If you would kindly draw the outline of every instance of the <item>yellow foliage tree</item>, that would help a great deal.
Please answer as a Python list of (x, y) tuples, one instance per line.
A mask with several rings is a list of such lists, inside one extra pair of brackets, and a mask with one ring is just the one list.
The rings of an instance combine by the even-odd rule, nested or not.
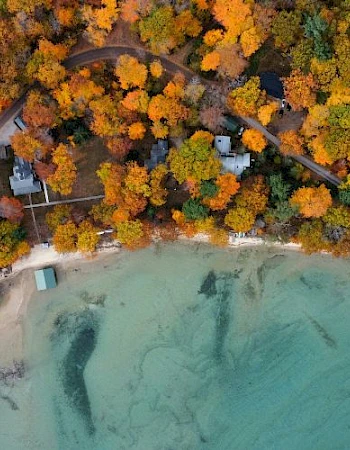
[(266, 148), (267, 144), (267, 140), (265, 136), (258, 130), (254, 129), (248, 129), (243, 132), (242, 139), (242, 143), (248, 148), (258, 153), (260, 153)]
[(144, 88), (147, 78), (147, 67), (143, 64), (138, 61), (137, 58), (127, 55), (121, 55), (118, 60), (118, 63), (115, 72), (119, 80), (121, 87), (126, 90), (135, 87)]
[(235, 207), (237, 208), (230, 209), (224, 219), (226, 225), (236, 232), (246, 232), (250, 230), (253, 226), (255, 221), (255, 215), (248, 209), (244, 207)]
[(277, 102), (272, 102), (267, 104), (260, 107), (258, 111), (258, 119), (263, 126), (264, 126), (268, 125), (271, 121), (273, 115), (278, 111), (279, 107), (279, 106)]

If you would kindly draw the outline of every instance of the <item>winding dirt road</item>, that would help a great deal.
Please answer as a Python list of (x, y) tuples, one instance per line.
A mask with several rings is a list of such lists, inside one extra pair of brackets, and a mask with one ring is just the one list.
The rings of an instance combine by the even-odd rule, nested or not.
[[(155, 57), (152, 53), (141, 48), (125, 46), (114, 46), (112, 47), (105, 47), (88, 50), (73, 55), (67, 58), (62, 64), (68, 69), (102, 60), (109, 60), (113, 61), (123, 54), (128, 54), (136, 57), (142, 60), (152, 61), (154, 59), (159, 59), (166, 70), (170, 72), (174, 72), (181, 71), (185, 76), (188, 81), (194, 77), (201, 78), (184, 66), (173, 62), (164, 57)], [(325, 168), (305, 156), (293, 156), (294, 159), (327, 181), (336, 186), (340, 184), (341, 180), (336, 176)], [(25, 102), (26, 94), (30, 88), (26, 92), (7, 109), (0, 115), (0, 131), (13, 116), (20, 113)], [(280, 141), (277, 137), (273, 135), (257, 121), (251, 118), (245, 117), (240, 117), (240, 119), (251, 127), (260, 130), (270, 142), (279, 147)], [(206, 85), (211, 83), (207, 80), (201, 79), (201, 82)]]

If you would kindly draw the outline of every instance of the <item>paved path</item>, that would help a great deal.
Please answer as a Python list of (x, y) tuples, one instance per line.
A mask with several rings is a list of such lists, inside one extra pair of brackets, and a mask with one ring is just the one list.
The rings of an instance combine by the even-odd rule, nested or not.
[(74, 203), (78, 202), (95, 200), (104, 198), (104, 195), (95, 195), (97, 196), (92, 196), (88, 197), (71, 199), (55, 201), (52, 201), (48, 203), (44, 202), (44, 203), (31, 204), (27, 205), (24, 206), (24, 209), (30, 209), (40, 207), (46, 207), (53, 206), (61, 204), (65, 204)]
[[(194, 77), (201, 78), (190, 70), (182, 65), (175, 63), (164, 57), (156, 57), (151, 52), (147, 51), (142, 48), (138, 48), (126, 46), (114, 46), (112, 47), (103, 47), (85, 51), (68, 57), (62, 64), (68, 69), (70, 69), (80, 65), (84, 65), (101, 60), (115, 60), (121, 55), (126, 53), (144, 60), (160, 59), (164, 68), (170, 72), (182, 71), (188, 81)], [(320, 176), (336, 186), (340, 184), (341, 180), (322, 166), (316, 163), (310, 159), (304, 156), (294, 156), (293, 158)], [(20, 112), (25, 102), (26, 92), (22, 96), (0, 115), (0, 133), (2, 127), (16, 114)], [(279, 139), (273, 135), (257, 121), (251, 118), (241, 116), (241, 120), (250, 126), (259, 130), (265, 135), (268, 140), (278, 147), (280, 143)], [(211, 83), (207, 80), (201, 79), (202, 83), (207, 85)]]
[[(306, 156), (297, 155), (299, 156), (290, 156), (294, 159), (332, 184), (337, 186), (342, 182), (339, 178), (324, 167), (318, 164)], [(240, 119), (251, 127), (256, 129), (262, 132), (268, 140), (279, 148), (281, 142), (279, 138), (272, 134), (264, 127), (257, 121), (251, 118), (247, 117), (240, 116)]]

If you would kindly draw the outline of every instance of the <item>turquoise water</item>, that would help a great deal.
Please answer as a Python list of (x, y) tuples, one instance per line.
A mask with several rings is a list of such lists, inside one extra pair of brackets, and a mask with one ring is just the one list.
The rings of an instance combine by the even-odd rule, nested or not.
[(71, 450), (239, 450), (350, 449), (350, 263), (323, 256), (312, 257), (265, 248), (237, 250), (219, 250), (206, 246), (186, 246), (177, 244), (156, 247), (138, 252), (112, 256), (64, 273), (58, 269), (59, 287), (49, 292), (36, 293), (30, 305), (25, 324), (25, 351), (28, 369), (26, 378), (5, 392), (19, 407), (12, 410), (8, 402), (0, 401), (0, 428), (1, 448), (9, 450)]

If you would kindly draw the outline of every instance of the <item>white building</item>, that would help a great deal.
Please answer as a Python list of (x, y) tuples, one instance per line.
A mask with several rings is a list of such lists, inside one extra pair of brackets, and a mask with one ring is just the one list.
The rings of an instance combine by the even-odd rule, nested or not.
[(219, 155), (223, 168), (223, 172), (229, 172), (235, 174), (239, 178), (245, 169), (250, 167), (250, 153), (239, 154), (232, 152), (231, 145), (231, 138), (228, 136), (215, 136), (214, 145)]

